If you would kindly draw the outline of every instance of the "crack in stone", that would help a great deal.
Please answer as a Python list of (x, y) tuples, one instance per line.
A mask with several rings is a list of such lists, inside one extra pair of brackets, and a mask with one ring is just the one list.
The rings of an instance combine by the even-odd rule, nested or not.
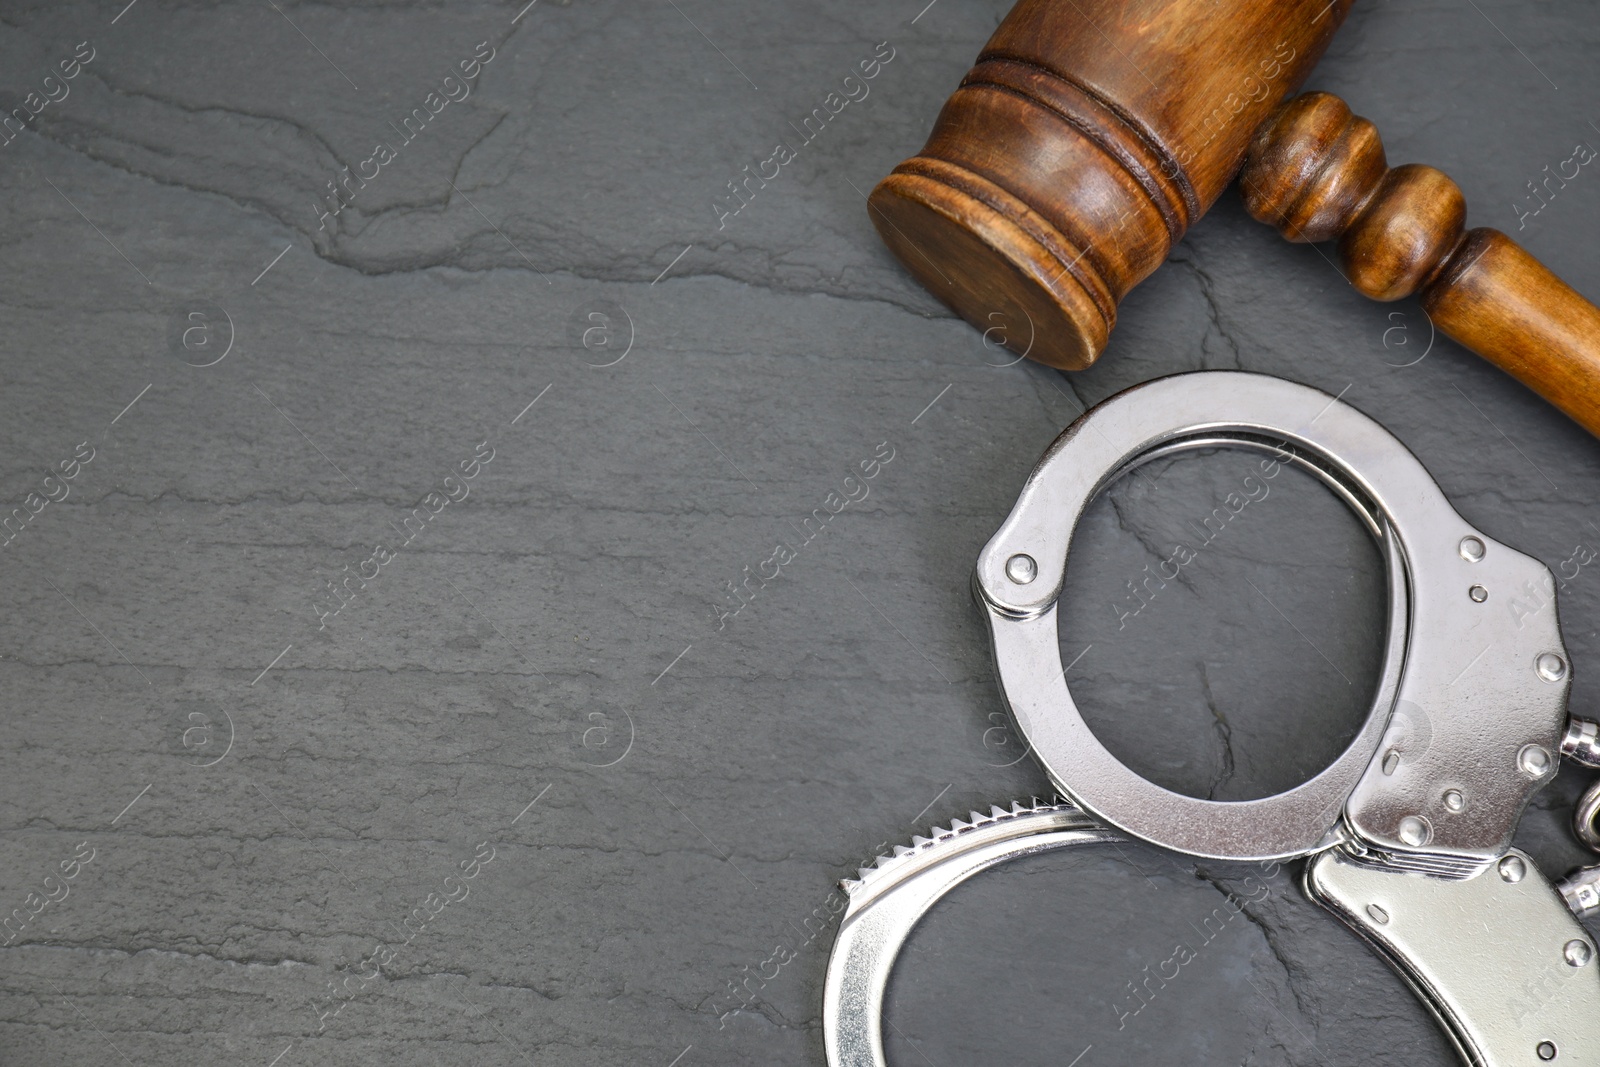
[(1231, 740), (1232, 728), (1224, 714), (1217, 706), (1209, 677), (1208, 665), (1202, 659), (1198, 664), (1202, 688), (1206, 705), (1213, 718), (1213, 727), (1221, 744), (1221, 765), (1206, 794), (1207, 799), (1215, 800), (1218, 792), (1233, 779), (1235, 771), (1235, 757)]
[(1281, 942), (1280, 934), (1275, 927), (1262, 916), (1254, 913), (1248, 906), (1228, 889), (1220, 877), (1197, 865), (1193, 868), (1195, 878), (1209, 885), (1225, 897), (1237, 903), (1242, 916), (1260, 931), (1271, 954), (1284, 971), (1285, 983), (1293, 997), (1297, 1013), (1306, 1020), (1314, 1031), (1317, 1027), (1317, 1015), (1302, 994), (1299, 979), (1301, 968)]
[(1032, 361), (1026, 361), (1025, 367), (1036, 384), (1042, 380), (1051, 385), (1057, 392), (1076, 404), (1078, 409), (1075, 414), (1075, 418), (1084, 414), (1090, 405), (1082, 396), (1073, 380), (1069, 374)]
[(1119, 529), (1135, 538), (1146, 552), (1158, 561), (1164, 558), (1160, 550), (1159, 544), (1126, 514), (1121, 494), (1113, 491), (1107, 494), (1107, 499), (1111, 506), (1116, 517)]
[[(649, 285), (658, 274), (657, 256), (608, 270), (597, 264), (624, 259), (621, 251), (588, 264), (559, 262), (571, 257), (562, 246), (590, 247), (593, 241), (582, 234), (534, 236), (519, 232), (509, 217), (498, 224), (512, 233), (512, 247), (494, 223), (468, 229), (438, 248), (410, 258), (355, 248), (337, 238), (360, 236), (377, 223), (395, 221), (420, 212), (441, 215), (453, 209), (453, 191), (447, 183), (434, 195), (389, 204), (369, 213), (353, 205), (337, 218), (333, 235), (317, 229), (284, 202), (240, 193), (223, 181), (203, 181), (182, 173), (185, 162), (200, 162), (176, 157), (174, 173), (127, 157), (141, 152), (173, 162), (175, 151), (129, 138), (109, 124), (71, 113), (34, 131), (43, 139), (93, 163), (170, 188), (201, 195), (214, 195), (248, 212), (263, 214), (306, 238), (317, 258), (367, 277), (405, 276), (444, 268), (472, 274), (508, 270), (524, 273), (530, 269), (520, 250), (528, 250), (538, 272), (592, 282)], [(847, 285), (817, 268), (783, 267), (768, 249), (755, 250), (767, 259), (746, 269), (699, 269), (673, 275), (669, 283), (701, 278), (719, 279), (776, 293), (800, 295), (822, 294), (854, 303), (880, 304), (927, 319), (956, 321), (956, 317), (891, 267), (865, 296), (861, 284)], [(282, 128), (310, 147), (312, 160), (282, 162), (293, 172), (312, 167), (332, 172), (343, 166), (333, 146), (315, 131), (289, 117), (218, 105), (195, 105), (143, 91), (116, 87), (99, 78), (98, 82), (111, 96), (173, 110), (192, 117), (225, 116), (269, 128)], [(510, 112), (497, 111), (488, 128), (452, 156), (450, 172), (457, 185), (471, 155), (500, 130)], [(741, 254), (738, 244), (706, 242), (712, 252)], [(122, 155), (95, 143), (125, 146)], [(473, 189), (498, 188), (502, 183), (486, 183)], [(463, 209), (463, 216), (476, 220), (477, 213)]]
[[(129, 959), (140, 956), (175, 957), (188, 961), (201, 961), (246, 968), (319, 968), (325, 965), (311, 961), (288, 957), (272, 957), (268, 958), (220, 956), (197, 949), (192, 951), (171, 947), (170, 943), (159, 947), (122, 948), (115, 945), (100, 943), (70, 945), (55, 941), (21, 941), (15, 947), (30, 947), (62, 952), (121, 956)], [(329, 937), (357, 937), (362, 935), (334, 932)], [(288, 931), (272, 930), (271, 933), (284, 933)]]
[(1223, 323), (1221, 307), (1216, 298), (1214, 281), (1208, 272), (1200, 266), (1194, 247), (1183, 243), (1179, 247), (1185, 250), (1184, 256), (1174, 255), (1169, 260), (1187, 268), (1196, 280), (1199, 291), (1206, 304), (1210, 328), (1201, 343), (1202, 355), (1206, 353), (1206, 340), (1213, 330), (1232, 351), (1231, 369), (1246, 370), (1242, 357), (1240, 346)]
[[(1160, 549), (1161, 542), (1148, 535), (1124, 510), (1123, 495), (1131, 490), (1125, 489), (1119, 492), (1115, 485), (1105, 495), (1112, 507), (1121, 530), (1133, 536), (1150, 556), (1161, 563), (1169, 558)], [(1155, 489), (1162, 475), (1172, 467), (1168, 464), (1153, 474), (1148, 468), (1139, 468), (1128, 475), (1127, 484), (1131, 486), (1138, 484), (1137, 479), (1144, 478), (1147, 491)], [(1194, 594), (1199, 593), (1187, 568), (1180, 567), (1177, 574), (1169, 579), (1157, 574), (1156, 578), (1164, 583), (1176, 583)]]

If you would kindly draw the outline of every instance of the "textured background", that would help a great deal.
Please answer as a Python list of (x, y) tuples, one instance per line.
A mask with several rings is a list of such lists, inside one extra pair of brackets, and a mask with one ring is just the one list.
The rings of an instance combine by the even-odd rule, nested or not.
[[(0, 103), (14, 107), (86, 39), (95, 58), (0, 156), (0, 500), (19, 508), (82, 443), (93, 458), (0, 554), (0, 911), (65, 890), (0, 951), (0, 1062), (8, 1064), (821, 1064), (820, 989), (839, 877), (916, 830), (1046, 786), (1003, 728), (983, 631), (966, 593), (971, 564), (1042, 448), (1087, 405), (1151, 376), (1202, 368), (1250, 368), (1341, 392), (1415, 449), (1469, 521), (1554, 565), (1600, 540), (1592, 504), (1600, 447), (1525, 391), (1431, 332), (1416, 305), (1364, 302), (1319, 255), (1249, 221), (1231, 193), (1130, 300), (1102, 364), (1076, 377), (1009, 362), (912, 284), (874, 238), (861, 194), (919, 144), (939, 107), (1007, 8), (1006, 0), (572, 3), (110, 2), (0, 6)], [(974, 880), (933, 913), (902, 957), (888, 1011), (895, 1064), (1443, 1064), (1453, 1055), (1397, 979), (1296, 890), (1291, 870), (1121, 1031), (1115, 1002), (1242, 874), (1133, 848), (1036, 858)], [(1226, 453), (1149, 467), (1103, 499), (1081, 528), (1062, 641), (1074, 688), (1108, 745), (1157, 781), (1219, 799), (1263, 795), (1311, 773), (1338, 751), (1364, 711), (1382, 618), (1375, 551), (1324, 491), (1289, 471), (1149, 607), (1118, 629), (1118, 588), (1238, 484), (1252, 458)], [(1599, 25), (1584, 0), (1373, 0), (1359, 5), (1312, 80), (1378, 121), (1393, 161), (1430, 161), (1461, 182), (1477, 222), (1516, 232), (1527, 182), (1600, 137)], [(895, 51), (870, 90), (721, 230), (714, 199), (885, 40)], [(448, 105), (324, 230), (313, 204), (341, 166), (361, 159), (481, 41), (496, 50), (468, 100)], [(1516, 235), (1582, 291), (1599, 294), (1600, 177), (1587, 168)], [(761, 562), (881, 444), (894, 458), (750, 605), (718, 627), (727, 584)], [(327, 583), (357, 570), (483, 441), (494, 459), (320, 629)], [(1584, 568), (1559, 605), (1576, 668), (1575, 709), (1594, 712), (1600, 579)], [(1565, 825), (1582, 776), (1568, 771), (1524, 821), (1524, 842), (1556, 876), (1583, 859)], [(401, 924), (430, 895), (466, 887), (417, 934)], [(80, 845), (94, 857), (69, 882), (45, 881)]]

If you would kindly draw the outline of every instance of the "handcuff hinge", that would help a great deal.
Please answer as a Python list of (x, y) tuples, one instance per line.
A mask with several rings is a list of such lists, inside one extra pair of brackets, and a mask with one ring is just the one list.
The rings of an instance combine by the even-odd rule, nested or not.
[(1600, 909), (1600, 866), (1579, 868), (1555, 884), (1569, 908), (1576, 916), (1582, 917)]
[(1560, 746), (1561, 754), (1577, 763), (1590, 768), (1600, 769), (1600, 723), (1576, 716), (1571, 716)]

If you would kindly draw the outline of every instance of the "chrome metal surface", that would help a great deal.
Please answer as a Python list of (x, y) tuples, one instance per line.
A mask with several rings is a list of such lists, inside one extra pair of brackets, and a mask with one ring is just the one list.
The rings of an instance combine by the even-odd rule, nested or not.
[[(1411, 984), (1473, 1067), (1549, 1062), (1600, 1065), (1600, 969), (1593, 942), (1573, 916), (1600, 909), (1600, 867), (1580, 870), (1555, 887), (1509, 841), (1528, 799), (1556, 774), (1559, 754), (1600, 766), (1600, 726), (1564, 715), (1571, 674), (1551, 598), (1532, 596), (1533, 611), (1518, 595), (1554, 587), (1548, 568), (1466, 524), (1412, 454), (1376, 422), (1317, 390), (1258, 375), (1207, 371), (1151, 382), (1113, 397), (1084, 415), (1048, 448), (1006, 521), (980, 554), (973, 585), (988, 618), (1003, 695), (1029, 745), (1070, 803), (1014, 805), (917, 839), (845, 884), (850, 896), (824, 986), (824, 1037), (830, 1067), (883, 1067), (882, 1010), (888, 977), (908, 933), (937, 900), (971, 875), (1016, 856), (1054, 848), (1121, 840), (1118, 830), (1194, 856), (1273, 860), (1312, 853), (1304, 878), (1307, 893), (1365, 938)], [(1056, 616), (1073, 530), (1088, 505), (1110, 482), (1138, 465), (1186, 450), (1223, 446), (1258, 450), (1313, 474), (1351, 506), (1381, 546), (1388, 574), (1389, 605), (1383, 664), (1368, 718), (1344, 753), (1314, 778), (1277, 796), (1242, 802), (1212, 802), (1171, 793), (1131, 772), (1095, 739), (1074, 704), (1062, 670)], [(1598, 849), (1599, 781), (1580, 804), (1577, 832)]]
[(1522, 749), (1518, 757), (1518, 765), (1524, 774), (1533, 779), (1544, 778), (1552, 772), (1554, 765), (1549, 751), (1543, 745), (1529, 744)]
[(1407, 816), (1400, 821), (1399, 830), (1399, 837), (1405, 844), (1415, 847), (1426, 845), (1432, 836), (1431, 826), (1424, 818), (1417, 816)]
[(1549, 682), (1559, 682), (1565, 677), (1567, 669), (1565, 661), (1561, 656), (1550, 652), (1540, 653), (1536, 659), (1535, 664), (1537, 672), (1542, 679)]
[(1600, 724), (1573, 715), (1569, 720), (1568, 726), (1560, 747), (1561, 754), (1587, 767), (1600, 769)]
[(1590, 849), (1600, 852), (1600, 827), (1596, 824), (1600, 816), (1600, 779), (1596, 779), (1582, 794), (1574, 810), (1573, 827), (1576, 836)]
[(885, 989), (898, 952), (914, 926), (939, 898), (976, 873), (1019, 856), (1065, 847), (1124, 840), (1123, 836), (1102, 826), (1071, 803), (1034, 803), (1016, 803), (1008, 810), (995, 807), (988, 816), (973, 812), (970, 822), (955, 821), (949, 830), (937, 830), (861, 871), (862, 878), (842, 883), (851, 897), (831, 954), (825, 985), (823, 1019), (825, 1048), (830, 1067), (885, 1067), (881, 1025)]
[(1007, 561), (1006, 572), (1008, 578), (1016, 584), (1023, 585), (1031, 583), (1037, 575), (1036, 562), (1028, 555), (1019, 553), (1013, 556)]
[(1499, 866), (1514, 858), (1522, 863), (1523, 878), (1506, 878), (1489, 871), (1471, 878), (1448, 880), (1373, 867), (1336, 848), (1310, 860), (1305, 877), (1306, 892), (1362, 935), (1400, 973), (1435, 1014), (1467, 1063), (1484, 1067), (1509, 1067), (1534, 1063), (1541, 1045), (1549, 1045), (1560, 1064), (1600, 1064), (1600, 968), (1595, 964), (1593, 943), (1554, 889), (1525, 855), (1512, 851)]
[[(1460, 878), (1482, 870), (1503, 855), (1528, 798), (1554, 774), (1570, 677), (1555, 612), (1514, 607), (1518, 592), (1549, 587), (1551, 576), (1543, 564), (1488, 537), (1459, 516), (1417, 459), (1378, 423), (1318, 390), (1265, 376), (1234, 372), (1202, 372), (1153, 381), (1119, 394), (1086, 413), (1053, 443), (1029, 478), (1010, 515), (980, 554), (974, 578), (990, 627), (1003, 692), (1016, 721), (1054, 783), (1088, 811), (1135, 836), (1194, 855), (1238, 859), (1281, 858), (1318, 851), (1334, 842), (1341, 814), (1349, 830), (1392, 864)], [(1112, 480), (1141, 463), (1181, 450), (1221, 445), (1258, 449), (1314, 473), (1356, 510), (1381, 543), (1389, 573), (1389, 629), (1381, 677), (1367, 721), (1345, 752), (1313, 779), (1278, 796), (1243, 802), (1212, 802), (1174, 794), (1135, 775), (1094, 738), (1072, 700), (1060, 662), (1055, 606), (1064, 578), (1072, 531), (1088, 505)], [(1020, 587), (1005, 576), (1006, 562), (1021, 552), (1037, 562), (1037, 578)], [(1476, 585), (1487, 593), (1482, 603), (1461, 594)], [(1468, 802), (1456, 808), (1445, 799), (1454, 792)]]
[[(1004, 627), (982, 583), (982, 561), (996, 545), (993, 539), (980, 558), (977, 598), (987, 609), (1002, 693), (1014, 718), (1037, 752), (1042, 738), (1050, 748), (1074, 757), (1052, 759), (1040, 752), (1040, 761), (1056, 786), (1086, 808), (1133, 835), (1189, 854), (1230, 859), (1277, 859), (1306, 854), (1334, 844), (1343, 837), (1338, 825), (1343, 804), (1382, 744), (1404, 664), (1408, 587), (1402, 576), (1404, 563), (1384, 524), (1330, 472), (1281, 447), (1252, 438), (1208, 435), (1168, 443), (1135, 457), (1120, 468), (1119, 474), (1151, 459), (1188, 450), (1230, 446), (1261, 451), (1315, 474), (1346, 500), (1378, 538), (1387, 556), (1389, 603), (1381, 678), (1363, 727), (1337, 760), (1310, 780), (1277, 796), (1241, 802), (1220, 802), (1187, 797), (1151, 783), (1124, 767), (1088, 730), (1071, 699), (1060, 660), (1055, 605), (1064, 573), (1065, 541), (1077, 519), (1057, 526), (1042, 512), (1037, 517), (1050, 536), (1063, 542), (1058, 554), (1040, 563), (1040, 576), (1030, 589), (1054, 587), (1041, 614), (1004, 614)], [(1063, 705), (1070, 714), (1057, 716), (1054, 709)], [(1108, 477), (1095, 487), (1095, 494), (1113, 479)]]
[(1600, 867), (1579, 868), (1557, 884), (1557, 888), (1573, 913), (1580, 917), (1590, 914), (1600, 909)]

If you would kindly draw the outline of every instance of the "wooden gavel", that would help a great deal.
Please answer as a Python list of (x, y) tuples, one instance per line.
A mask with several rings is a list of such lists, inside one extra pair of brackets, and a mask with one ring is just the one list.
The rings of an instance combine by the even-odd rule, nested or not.
[(1248, 211), (1295, 242), (1336, 239), (1346, 279), (1369, 298), (1392, 301), (1415, 293), (1438, 329), (1523, 382), (1592, 433), (1600, 437), (1600, 311), (1504, 234), (1490, 228), (1464, 230), (1465, 201), (1456, 183), (1435, 168), (1411, 164), (1390, 169), (1375, 127), (1331, 94), (1310, 93), (1282, 103), (1306, 78), (1355, 0), (1019, 0), (938, 117), (924, 149), (881, 181), (870, 196), (871, 215), (884, 241), (921, 283), (970, 322), (1035, 360), (1069, 371), (1088, 367), (1104, 349), (1122, 297), (1152, 272), (1237, 174)]

